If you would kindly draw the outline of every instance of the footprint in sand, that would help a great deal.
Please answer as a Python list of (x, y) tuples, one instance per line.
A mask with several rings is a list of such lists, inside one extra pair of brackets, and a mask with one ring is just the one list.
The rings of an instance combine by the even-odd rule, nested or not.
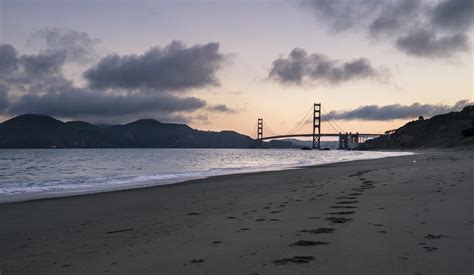
[(318, 228), (316, 229), (302, 230), (299, 232), (314, 234), (323, 234), (332, 233), (336, 230), (333, 228)]
[(327, 245), (330, 244), (329, 242), (313, 241), (304, 240), (300, 240), (290, 245), (291, 246), (301, 246), (305, 247), (310, 246)]
[(422, 248), (424, 248), (426, 252), (433, 252), (439, 248), (433, 247), (425, 246)]
[(342, 224), (352, 221), (353, 219), (338, 217), (330, 217), (325, 219), (335, 224)]
[(360, 202), (356, 200), (354, 201), (341, 201), (335, 203), (337, 204), (354, 204)]
[(309, 263), (309, 262), (314, 260), (315, 258), (312, 256), (294, 256), (291, 258), (285, 258), (272, 261), (277, 265), (284, 265), (290, 263), (294, 263), (298, 264)]
[(354, 200), (358, 198), (351, 196), (342, 196), (335, 198), (339, 200), (339, 199)]
[(354, 206), (348, 206), (340, 205), (336, 205), (334, 206), (330, 206), (330, 208), (337, 209), (355, 209), (358, 207)]
[(428, 234), (423, 237), (428, 240), (440, 239), (448, 236), (440, 234), (436, 235), (432, 234)]
[(337, 212), (330, 212), (326, 214), (333, 215), (351, 215), (355, 213), (355, 211), (341, 211)]

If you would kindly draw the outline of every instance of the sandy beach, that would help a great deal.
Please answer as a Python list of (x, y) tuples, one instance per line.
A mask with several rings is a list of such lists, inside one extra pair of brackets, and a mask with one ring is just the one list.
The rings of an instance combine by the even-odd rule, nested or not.
[(0, 274), (90, 274), (103, 273), (126, 274), (432, 274), (472, 274), (474, 270), (474, 150), (459, 150), (445, 151), (425, 151), (415, 155), (373, 160), (348, 162), (293, 170), (224, 176), (159, 187), (0, 205)]

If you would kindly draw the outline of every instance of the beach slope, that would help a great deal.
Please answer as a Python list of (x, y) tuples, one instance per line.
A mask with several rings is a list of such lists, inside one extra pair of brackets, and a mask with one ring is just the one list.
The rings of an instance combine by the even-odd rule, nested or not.
[(446, 151), (427, 151), (415, 155), (373, 160), (349, 162), (294, 170), (214, 177), (175, 185), (63, 198), (4, 204), (0, 204), (0, 274), (132, 273), (179, 274), (471, 274), (474, 270), (474, 199), (473, 176), (474, 150), (460, 150)]

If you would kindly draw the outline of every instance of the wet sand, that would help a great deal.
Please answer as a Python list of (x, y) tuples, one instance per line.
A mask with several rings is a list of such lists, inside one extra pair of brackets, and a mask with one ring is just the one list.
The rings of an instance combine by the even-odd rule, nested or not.
[(416, 155), (374, 160), (358, 161), (285, 171), (223, 176), (160, 187), (0, 205), (0, 274), (88, 274), (101, 273), (204, 274), (471, 274), (474, 270), (474, 149), (450, 151), (429, 151)]

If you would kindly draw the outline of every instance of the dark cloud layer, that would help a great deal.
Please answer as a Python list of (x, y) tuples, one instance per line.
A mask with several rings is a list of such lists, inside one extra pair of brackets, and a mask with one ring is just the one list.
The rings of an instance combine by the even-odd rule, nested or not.
[(327, 22), (333, 31), (341, 31), (353, 28), (356, 25), (360, 25), (364, 23), (364, 19), (383, 4), (383, 0), (302, 0), (305, 7), (310, 7), (315, 13), (317, 17), (322, 19)]
[[(174, 42), (162, 50), (154, 48), (142, 56), (110, 56), (103, 59), (95, 66), (88, 71), (89, 81), (96, 85), (80, 87), (65, 78), (62, 67), (68, 62), (86, 55), (77, 48), (70, 53), (60, 47), (77, 44), (77, 32), (66, 35), (48, 31), (45, 35), (50, 44), (48, 49), (32, 55), (20, 55), (12, 45), (0, 45), (0, 114), (15, 115), (26, 113), (38, 113), (70, 118), (85, 118), (112, 121), (117, 117), (131, 119), (148, 116), (187, 122), (186, 114), (202, 109), (217, 112), (233, 112), (226, 105), (212, 105), (207, 108), (207, 101), (194, 97), (184, 97), (179, 94), (180, 89), (187, 89), (216, 84), (217, 80), (214, 75), (224, 57), (218, 51), (218, 44), (212, 43), (202, 46), (196, 45), (187, 49), (181, 42)], [(150, 73), (141, 78), (136, 75), (131, 78), (123, 77), (124, 82), (113, 78), (129, 71), (144, 72), (148, 69), (155, 69), (156, 75)], [(98, 81), (98, 77), (111, 76)], [(80, 40), (88, 40), (82, 34)]]
[(402, 51), (408, 54), (423, 57), (448, 57), (460, 51), (466, 51), (470, 48), (468, 37), (463, 34), (457, 34), (450, 36), (437, 37), (436, 33), (424, 30), (418, 30), (399, 37), (396, 41), (396, 46)]
[(441, 28), (449, 29), (454, 30), (467, 30), (471, 28), (474, 21), (474, 2), (471, 0), (452, 0), (450, 1), (442, 1), (434, 8), (431, 20), (433, 24)]
[(194, 97), (180, 98), (168, 94), (148, 95), (140, 94), (122, 95), (108, 94), (93, 90), (76, 88), (70, 86), (66, 86), (57, 91), (51, 91), (45, 94), (40, 95), (30, 94), (23, 96), (10, 105), (8, 112), (16, 115), (26, 113), (34, 113), (65, 117), (78, 117), (82, 116), (97, 117), (105, 117), (135, 115), (155, 113), (168, 113), (190, 111), (198, 110), (206, 105), (205, 101)]
[(0, 77), (5, 76), (3, 75), (8, 74), (12, 71), (15, 71), (17, 68), (17, 52), (15, 48), (11, 45), (7, 44), (3, 44), (5, 45), (0, 45)]
[(370, 35), (373, 37), (382, 39), (387, 37), (396, 36), (404, 29), (409, 28), (410, 21), (419, 16), (419, 13), (425, 8), (420, 0), (403, 0), (390, 2), (388, 1), (380, 1), (374, 13), (376, 15), (373, 17), (372, 13), (367, 14), (365, 18), (369, 18), (368, 30)]
[(20, 90), (25, 90), (41, 83), (53, 82), (58, 78), (62, 78), (62, 70), (65, 60), (64, 55), (56, 52), (46, 52), (33, 55), (18, 55), (17, 50), (12, 46), (8, 44), (0, 45), (0, 83), (9, 88), (14, 87)]
[(269, 77), (281, 83), (292, 84), (303, 84), (304, 80), (327, 84), (336, 84), (358, 79), (379, 78), (383, 76), (382, 70), (374, 68), (369, 60), (365, 58), (361, 58), (343, 62), (337, 60), (333, 60), (323, 55), (315, 53), (308, 55), (304, 49), (294, 48), (287, 58), (279, 58), (272, 63), (272, 67), (269, 74)]
[(8, 88), (4, 85), (0, 84), (0, 113), (4, 110), (6, 109), (9, 104), (8, 92)]
[(461, 52), (467, 52), (470, 48), (470, 42), (468, 38), (468, 31), (472, 29), (474, 14), (474, 0), (439, 0), (435, 1), (425, 0), (302, 0), (305, 5), (315, 12), (317, 18), (326, 23), (334, 31), (361, 30), (373, 38), (392, 42), (396, 48), (409, 55), (427, 58), (445, 58)]
[(210, 43), (203, 45), (195, 45), (188, 48), (182, 42), (174, 41), (162, 49), (157, 47), (153, 48), (142, 55), (124, 55), (126, 56), (112, 55), (108, 56), (100, 60), (98, 64), (84, 73), (85, 78), (88, 80), (91, 87), (100, 88), (121, 88), (125, 89), (148, 88), (159, 90), (182, 90), (219, 84), (215, 74), (225, 60), (225, 56), (219, 52), (219, 43)]
[(359, 107), (353, 110), (345, 111), (332, 111), (328, 113), (330, 118), (340, 120), (363, 120), (380, 121), (400, 119), (406, 119), (415, 118), (421, 115), (428, 117), (453, 111), (457, 111), (470, 104), (468, 100), (462, 100), (451, 106), (447, 105), (435, 105), (415, 103), (411, 105), (404, 105), (396, 104), (383, 106), (373, 105), (368, 105)]
[(23, 70), (23, 74), (31, 79), (41, 78), (52, 75), (60, 75), (65, 61), (65, 57), (62, 54), (54, 52), (48, 52), (35, 55), (23, 55), (18, 58), (18, 64)]

